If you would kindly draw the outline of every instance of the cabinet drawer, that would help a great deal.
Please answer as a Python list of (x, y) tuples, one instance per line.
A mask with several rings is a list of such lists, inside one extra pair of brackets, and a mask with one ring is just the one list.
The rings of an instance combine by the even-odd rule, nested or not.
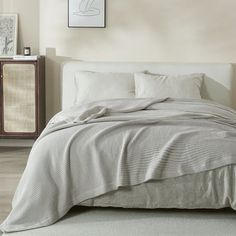
[(2, 87), (3, 85), (3, 132), (36, 132), (36, 118), (35, 109), (36, 105), (35, 80), (35, 64), (4, 64), (2, 68), (3, 78)]

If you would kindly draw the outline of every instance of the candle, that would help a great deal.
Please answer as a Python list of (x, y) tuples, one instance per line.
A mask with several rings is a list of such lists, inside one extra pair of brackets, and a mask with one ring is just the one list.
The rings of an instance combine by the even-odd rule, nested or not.
[(29, 47), (25, 47), (24, 46), (23, 51), (24, 56), (30, 56), (31, 54), (31, 48)]

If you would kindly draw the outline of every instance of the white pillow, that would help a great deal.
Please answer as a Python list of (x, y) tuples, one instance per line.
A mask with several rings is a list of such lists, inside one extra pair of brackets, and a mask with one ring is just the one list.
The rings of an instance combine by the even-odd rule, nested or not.
[(163, 98), (167, 97), (178, 98), (188, 98), (201, 99), (201, 95), (200, 92), (204, 74), (200, 74), (178, 75), (157, 75), (142, 73), (135, 73), (135, 92), (136, 98)]
[(80, 71), (76, 73), (75, 77), (76, 93), (75, 104), (82, 104), (95, 101), (107, 99), (122, 98), (131, 98), (135, 97), (134, 75), (130, 73), (110, 73), (96, 72)]

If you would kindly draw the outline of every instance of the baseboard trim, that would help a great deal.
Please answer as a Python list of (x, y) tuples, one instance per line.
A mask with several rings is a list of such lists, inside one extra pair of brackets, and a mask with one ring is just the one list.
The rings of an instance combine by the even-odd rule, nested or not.
[(31, 140), (15, 139), (0, 139), (0, 147), (32, 147), (35, 141), (36, 140)]

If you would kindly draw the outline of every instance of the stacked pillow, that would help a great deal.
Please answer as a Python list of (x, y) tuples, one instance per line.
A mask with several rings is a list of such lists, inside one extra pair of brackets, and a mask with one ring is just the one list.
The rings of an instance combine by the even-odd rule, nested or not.
[(150, 97), (161, 98), (169, 97), (176, 98), (186, 98), (201, 99), (201, 87), (203, 79), (203, 74), (176, 75), (155, 75), (143, 73), (135, 73), (134, 80), (135, 78), (135, 93), (137, 98), (146, 98)]
[(177, 98), (184, 98), (201, 99), (201, 85), (205, 74), (172, 75), (163, 75), (143, 73), (123, 73), (101, 72), (78, 71), (75, 76), (76, 96), (75, 100), (77, 104), (82, 104), (94, 101), (119, 98), (163, 98), (168, 97)]
[(94, 101), (109, 99), (118, 98), (135, 98), (135, 88), (133, 74), (131, 73), (114, 73), (96, 72), (78, 71), (75, 76), (76, 96), (75, 100), (77, 104), (82, 104)]

